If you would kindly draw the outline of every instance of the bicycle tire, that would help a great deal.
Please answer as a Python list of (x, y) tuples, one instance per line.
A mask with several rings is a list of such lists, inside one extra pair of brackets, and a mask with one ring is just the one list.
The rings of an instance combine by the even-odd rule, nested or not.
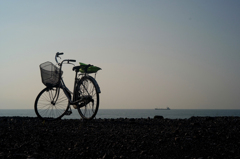
[(55, 104), (52, 104), (52, 97), (56, 92), (57, 88), (55, 87), (52, 88), (46, 88), (41, 91), (38, 95), (35, 101), (34, 107), (36, 115), (41, 119), (44, 120), (51, 121), (61, 119), (64, 115), (67, 110), (68, 112), (69, 106), (69, 104), (68, 99), (61, 88), (59, 91), (59, 96)]
[(94, 118), (96, 115), (98, 111), (99, 105), (99, 93), (97, 90), (97, 85), (93, 79), (86, 76), (85, 76), (81, 78), (77, 85), (77, 89), (76, 89), (78, 94), (77, 96), (79, 100), (82, 97), (88, 96), (92, 96), (91, 97), (93, 101), (84, 101), (80, 103), (78, 103), (78, 107), (77, 108), (79, 113), (82, 118), (86, 120), (90, 120)]

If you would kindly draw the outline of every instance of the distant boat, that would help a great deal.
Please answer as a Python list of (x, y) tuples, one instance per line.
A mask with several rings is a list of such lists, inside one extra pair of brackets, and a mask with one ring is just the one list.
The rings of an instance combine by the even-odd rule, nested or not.
[(172, 110), (168, 107), (166, 108), (155, 108), (155, 110)]

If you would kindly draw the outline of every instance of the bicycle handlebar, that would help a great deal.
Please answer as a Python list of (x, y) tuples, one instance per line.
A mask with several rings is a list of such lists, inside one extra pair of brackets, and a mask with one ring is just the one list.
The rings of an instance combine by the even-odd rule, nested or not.
[(57, 52), (56, 55), (58, 56), (59, 55), (63, 55), (64, 53), (63, 52), (61, 53)]
[(58, 62), (57, 57), (59, 57), (61, 59), (59, 56), (59, 55), (63, 55), (64, 53), (63, 52), (61, 53), (57, 52), (55, 56), (55, 60), (60, 67), (64, 61), (67, 61), (68, 63), (71, 62), (76, 62), (76, 60), (71, 59), (67, 59), (63, 60), (61, 63)]
[(73, 60), (69, 59), (68, 62), (76, 62), (76, 60)]

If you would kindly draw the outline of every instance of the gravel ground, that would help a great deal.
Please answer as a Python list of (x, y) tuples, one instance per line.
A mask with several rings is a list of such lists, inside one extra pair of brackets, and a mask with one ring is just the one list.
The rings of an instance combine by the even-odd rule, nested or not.
[(192, 117), (189, 119), (124, 119), (96, 119), (88, 122), (80, 120), (60, 120), (53, 122), (44, 122), (36, 118), (22, 117), (0, 117), (0, 158), (22, 158), (26, 159), (48, 158), (89, 158), (98, 159), (139, 158), (164, 158), (176, 158), (215, 159), (224, 158), (229, 159), (240, 158), (240, 117)]

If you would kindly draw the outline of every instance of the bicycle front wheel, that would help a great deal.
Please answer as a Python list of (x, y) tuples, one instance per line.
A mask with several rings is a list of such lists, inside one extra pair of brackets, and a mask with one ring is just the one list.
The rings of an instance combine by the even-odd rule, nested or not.
[(89, 120), (93, 119), (96, 115), (99, 107), (99, 94), (97, 91), (97, 86), (93, 79), (85, 76), (86, 77), (81, 78), (81, 79), (78, 83), (77, 87), (78, 99), (81, 99), (81, 102), (78, 103), (78, 111), (80, 115), (83, 119)]
[[(69, 104), (68, 99), (61, 88), (58, 95), (57, 90), (60, 89), (55, 87), (53, 88), (46, 88), (41, 91), (38, 95), (35, 101), (35, 105), (34, 106), (35, 112), (38, 117), (43, 120), (54, 120), (61, 119), (64, 115), (67, 110), (68, 112), (69, 107)], [(56, 98), (58, 96), (57, 100), (56, 102)]]

